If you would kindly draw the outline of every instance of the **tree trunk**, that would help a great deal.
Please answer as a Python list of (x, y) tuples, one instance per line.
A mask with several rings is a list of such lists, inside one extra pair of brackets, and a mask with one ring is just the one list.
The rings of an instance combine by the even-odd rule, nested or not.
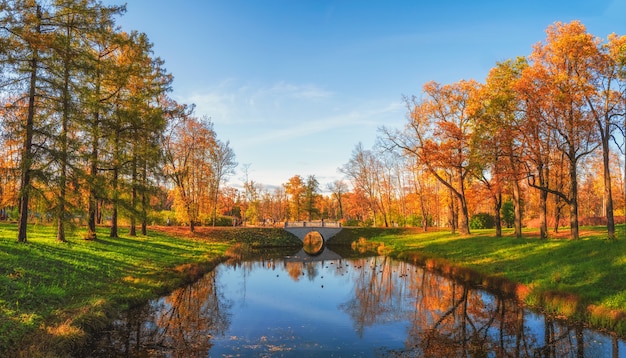
[(459, 169), (458, 178), (459, 184), (458, 182), (459, 187), (458, 194), (458, 200), (460, 205), (461, 213), (461, 221), (459, 227), (460, 233), (464, 235), (470, 235), (469, 218), (469, 213), (467, 205), (467, 202), (464, 191), (464, 181), (462, 173), (462, 169)]
[(540, 220), (540, 239), (547, 239), (548, 235), (547, 218), (547, 202), (548, 192), (545, 190), (540, 190), (539, 196), (540, 196), (539, 204)]
[[(24, 139), (22, 151), (21, 174), (19, 200), (19, 209), (18, 242), (27, 242), (27, 228), (29, 211), (28, 209), (30, 192), (32, 184), (31, 181), (31, 174), (33, 158), (32, 143), (34, 132), (35, 102), (37, 81), (38, 77), (37, 70), (39, 63), (39, 57), (38, 50), (34, 48), (30, 65), (30, 72), (29, 95), (28, 110), (26, 122)], [(37, 34), (41, 34), (41, 28), (40, 24), (42, 16), (41, 11), (41, 7), (37, 4), (36, 13), (38, 21), (36, 29)]]
[(576, 162), (570, 163), (570, 168), (569, 172), (570, 176), (570, 200), (569, 204), (570, 208), (570, 240), (579, 240), (579, 228), (578, 205), (578, 192), (577, 177)]
[(213, 199), (212, 225), (214, 228), (216, 224), (217, 212), (218, 194), (218, 189), (216, 189), (215, 192)]
[(559, 232), (560, 221), (561, 217), (561, 200), (562, 200), (560, 196), (556, 195), (555, 198), (554, 217), (555, 221), (553, 231), (555, 234)]
[(607, 232), (608, 238), (613, 240), (616, 239), (615, 230), (614, 208), (613, 204), (612, 193), (611, 177), (610, 170), (610, 160), (609, 155), (610, 151), (609, 146), (609, 140), (608, 136), (604, 136), (602, 140), (603, 156), (603, 165), (604, 193), (604, 200), (606, 204), (605, 210), (605, 214), (607, 219)]
[(513, 189), (514, 214), (515, 216), (514, 223), (514, 232), (516, 238), (522, 238), (522, 219), (521, 196), (521, 191), (519, 181), (515, 179)]
[[(563, 200), (561, 196), (555, 194), (554, 207), (554, 217), (555, 221), (554, 225), (554, 229), (553, 231), (555, 234), (559, 232), (560, 222), (563, 207), (562, 202)], [(563, 193), (564, 182), (563, 173), (564, 155), (562, 152), (558, 167), (556, 179), (556, 191)]]
[[(98, 207), (98, 194), (97, 190), (98, 182), (98, 170), (99, 140), (100, 110), (97, 106), (93, 114), (92, 135), (91, 151), (90, 156), (89, 188), (88, 211), (88, 230), (86, 238), (88, 240), (94, 240), (97, 238), (96, 229), (96, 219)], [(95, 97), (99, 99), (100, 97), (100, 72), (96, 71), (96, 77)]]
[(502, 195), (501, 191), (497, 191), (499, 192), (494, 196), (494, 206), (496, 237), (502, 237), (502, 221), (501, 217), (502, 199)]
[[(90, 180), (89, 187), (88, 214), (88, 230), (86, 238), (88, 240), (94, 240), (97, 238), (96, 229), (97, 199), (97, 178), (98, 138), (97, 131), (94, 131), (94, 137), (92, 140), (92, 149), (90, 157), (90, 171), (89, 176)], [(95, 124), (97, 127), (99, 120), (99, 113), (94, 114), (95, 120)]]
[(59, 242), (66, 242), (64, 222), (65, 224), (66, 198), (66, 189), (67, 167), (67, 137), (66, 133), (67, 127), (67, 119), (64, 117), (62, 128), (63, 126), (62, 143), (61, 163), (60, 168), (61, 171), (59, 181), (59, 192), (57, 216), (57, 236), (56, 240)]
[(380, 195), (379, 193), (380, 211), (382, 215), (384, 228), (388, 228), (389, 226), (387, 209), (385, 207), (384, 203), (384, 199), (382, 196), (382, 192)]
[(428, 221), (426, 205), (425, 201), (423, 197), (423, 192), (420, 196), (420, 205), (422, 216), (422, 227), (424, 232), (427, 232), (428, 228)]
[(116, 162), (113, 171), (113, 176), (111, 185), (112, 185), (113, 194), (111, 219), (110, 236), (112, 238), (118, 238), (118, 206), (119, 194), (118, 181), (119, 171)]
[(338, 219), (341, 220), (343, 220), (344, 217), (342, 203), (341, 197), (339, 194), (338, 199), (339, 217)]
[(540, 185), (538, 189), (540, 190), (539, 201), (540, 223), (540, 239), (547, 239), (548, 237), (547, 209), (548, 195), (548, 187), (549, 169), (544, 169), (543, 164), (538, 166), (537, 170), (539, 178)]
[(449, 214), (449, 223), (452, 235), (453, 234), (457, 233), (456, 232), (458, 220), (457, 216), (457, 212), (455, 203), (456, 199), (453, 193), (450, 189), (450, 193)]
[(144, 158), (143, 167), (142, 180), (143, 184), (141, 200), (142, 211), (141, 212), (141, 234), (146, 237), (147, 233), (147, 195), (146, 191), (147, 185), (147, 162)]
[(66, 205), (66, 198), (67, 190), (66, 185), (67, 179), (68, 157), (68, 126), (70, 118), (70, 68), (71, 64), (69, 42), (70, 42), (72, 33), (71, 26), (65, 27), (68, 44), (63, 53), (63, 66), (62, 111), (62, 119), (60, 141), (60, 167), (59, 190), (57, 217), (57, 241), (62, 242), (66, 241), (65, 235)]
[(192, 209), (188, 208), (188, 214), (190, 222), (190, 232), (193, 233), (195, 232), (195, 221), (193, 217), (192, 216), (191, 210)]
[(137, 179), (137, 165), (135, 156), (133, 157), (131, 168), (132, 175), (131, 184), (131, 188), (130, 205), (131, 209), (130, 218), (130, 225), (129, 236), (137, 236), (136, 229), (136, 215), (135, 215), (137, 195), (136, 185)]
[(458, 200), (460, 204), (461, 214), (459, 226), (459, 230), (461, 234), (465, 235), (469, 235), (470, 233), (469, 220), (469, 213), (468, 209), (467, 202), (464, 197), (459, 197), (459, 200)]
[(147, 236), (147, 214), (145, 202), (146, 202), (146, 194), (142, 192), (142, 214), (141, 229), (141, 233), (143, 236)]

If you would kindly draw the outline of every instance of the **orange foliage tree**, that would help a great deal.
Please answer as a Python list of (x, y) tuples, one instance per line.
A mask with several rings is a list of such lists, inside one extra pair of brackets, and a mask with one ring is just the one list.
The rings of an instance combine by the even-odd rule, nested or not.
[(591, 72), (590, 82), (591, 90), (583, 92), (584, 97), (589, 107), (589, 113), (595, 122), (600, 141), (602, 151), (603, 193), (603, 199), (605, 203), (605, 215), (607, 219), (607, 232), (609, 238), (615, 239), (615, 227), (612, 182), (612, 174), (610, 160), (611, 152), (610, 143), (614, 130), (622, 126), (620, 115), (624, 112), (624, 94), (626, 90), (626, 84), (624, 80), (624, 76), (626, 65), (626, 36), (619, 36), (610, 34), (607, 42), (599, 45), (596, 53), (592, 54), (589, 65)]
[(476, 133), (474, 137), (474, 144), (479, 154), (477, 160), (479, 167), (475, 173), (481, 182), (483, 182), (493, 202), (493, 209), (495, 216), (496, 236), (502, 236), (500, 213), (503, 201), (503, 191), (507, 185), (512, 188), (515, 217), (515, 237), (521, 237), (522, 222), (521, 207), (521, 190), (520, 185), (521, 173), (519, 153), (521, 149), (519, 126), (519, 112), (520, 104), (514, 90), (515, 83), (521, 75), (521, 71), (526, 67), (526, 61), (523, 57), (499, 63), (490, 72), (480, 94), (481, 107), (476, 120)]
[(595, 90), (591, 84), (591, 62), (597, 51), (598, 40), (591, 36), (578, 21), (567, 24), (557, 23), (547, 29), (547, 41), (536, 45), (530, 57), (531, 65), (524, 70), (520, 84), (524, 98), (529, 110), (529, 122), (539, 121), (537, 128), (541, 128), (543, 135), (532, 140), (527, 146), (552, 146), (562, 154), (567, 163), (569, 185), (568, 190), (561, 190), (544, 183), (532, 183), (538, 190), (558, 196), (569, 205), (570, 233), (572, 239), (579, 239), (578, 206), (578, 167), (581, 159), (591, 153), (597, 146), (597, 141), (593, 118), (589, 115), (588, 104), (585, 100), (585, 95)]
[(176, 106), (171, 113), (178, 116), (171, 126), (164, 140), (166, 160), (166, 173), (175, 185), (176, 196), (174, 205), (181, 220), (188, 223), (191, 232), (195, 232), (195, 226), (199, 221), (202, 214), (210, 214), (209, 204), (211, 198), (208, 190), (212, 175), (211, 166), (212, 152), (217, 150), (216, 136), (211, 122), (207, 119), (199, 119), (190, 115), (183, 106)]
[[(387, 137), (396, 146), (413, 156), (442, 184), (447, 188), (455, 199), (460, 211), (459, 230), (462, 234), (470, 234), (468, 205), (465, 191), (468, 180), (477, 167), (476, 157), (472, 143), (475, 127), (474, 122), (477, 106), (478, 92), (481, 86), (475, 81), (462, 81), (449, 85), (441, 85), (432, 81), (424, 85), (424, 99), (420, 100), (415, 97), (405, 99), (410, 112), (410, 118), (404, 132), (393, 134), (387, 130)], [(450, 221), (453, 233), (456, 228), (456, 220), (454, 216)], [(450, 213), (457, 212), (455, 207)]]

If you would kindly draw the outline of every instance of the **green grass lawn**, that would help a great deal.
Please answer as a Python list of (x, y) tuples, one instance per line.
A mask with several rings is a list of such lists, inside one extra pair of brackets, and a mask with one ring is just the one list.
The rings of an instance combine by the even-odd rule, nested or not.
[(515, 239), (510, 231), (505, 231), (504, 237), (496, 238), (492, 230), (475, 231), (469, 236), (452, 235), (447, 231), (423, 233), (417, 230), (385, 229), (355, 229), (353, 233), (345, 232), (343, 237), (338, 237), (339, 241), (354, 241), (358, 236), (384, 245), (384, 252), (396, 257), (428, 263), (433, 267), (444, 270), (451, 265), (466, 268), (479, 274), (468, 276), (473, 283), (490, 287), (489, 282), (511, 282), (524, 284), (524, 295), (517, 295), (527, 303), (567, 317), (585, 320), (595, 326), (617, 331), (621, 336), (626, 336), (626, 240), (624, 236), (624, 226), (619, 226), (617, 235), (621, 238), (615, 241), (606, 240), (605, 227), (585, 227), (580, 240), (553, 239), (541, 240), (533, 237), (534, 231), (530, 231), (521, 239)]
[(98, 240), (88, 241), (81, 239), (82, 230), (69, 234), (67, 243), (56, 242), (54, 228), (47, 226), (29, 226), (28, 244), (17, 243), (16, 225), (0, 223), (0, 355), (4, 356), (10, 347), (25, 347), (30, 341), (35, 347), (26, 348), (35, 351), (62, 351), (78, 347), (86, 342), (89, 332), (101, 329), (108, 323), (111, 313), (157, 296), (174, 288), (208, 270), (222, 258), (230, 244), (205, 240), (180, 240), (154, 232), (145, 237), (131, 237), (124, 235), (115, 239), (108, 238), (108, 229), (98, 230)]

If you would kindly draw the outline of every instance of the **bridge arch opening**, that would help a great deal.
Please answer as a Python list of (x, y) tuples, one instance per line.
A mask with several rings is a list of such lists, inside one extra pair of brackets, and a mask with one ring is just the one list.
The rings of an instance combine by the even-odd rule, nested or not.
[(321, 253), (324, 249), (324, 245), (325, 241), (322, 235), (317, 231), (309, 231), (305, 236), (303, 240), (303, 248), (306, 254), (314, 256)]

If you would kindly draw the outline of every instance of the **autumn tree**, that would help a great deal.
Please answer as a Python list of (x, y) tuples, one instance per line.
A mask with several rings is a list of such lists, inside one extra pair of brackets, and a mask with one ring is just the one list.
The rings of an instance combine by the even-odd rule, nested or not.
[[(470, 234), (469, 215), (466, 193), (466, 182), (476, 167), (476, 157), (471, 144), (474, 131), (474, 116), (476, 109), (477, 92), (480, 87), (476, 81), (461, 81), (450, 85), (441, 85), (432, 81), (424, 85), (424, 99), (419, 99), (414, 96), (405, 100), (409, 110), (409, 121), (404, 132), (395, 133), (385, 130), (387, 138), (399, 148), (413, 156), (441, 183), (448, 189), (458, 204), (461, 214), (459, 230), (463, 234)], [(454, 231), (454, 220), (450, 220)]]
[(307, 189), (304, 182), (303, 178), (299, 175), (295, 175), (289, 179), (287, 183), (283, 184), (286, 193), (290, 198), (290, 210), (289, 215), (292, 220), (299, 221), (302, 217), (303, 207), (306, 203), (303, 203)]
[(213, 174), (210, 179), (210, 192), (213, 199), (212, 222), (214, 227), (216, 223), (218, 201), (221, 183), (227, 179), (230, 175), (234, 174), (235, 169), (238, 164), (235, 160), (235, 154), (233, 150), (229, 145), (229, 142), (224, 142), (217, 140), (215, 150), (211, 152), (211, 170)]
[(319, 210), (316, 207), (316, 200), (318, 196), (319, 188), (319, 183), (314, 175), (309, 175), (306, 180), (304, 187), (304, 208), (307, 214), (309, 222), (311, 221), (316, 214), (320, 214)]
[(343, 195), (343, 207), (344, 215), (346, 220), (353, 221), (362, 222), (367, 224), (370, 219), (370, 215), (369, 200), (364, 192), (359, 188), (354, 188), (352, 191), (348, 192)]
[(440, 205), (440, 202), (434, 198), (435, 195), (432, 181), (433, 176), (429, 172), (424, 165), (418, 162), (415, 157), (411, 157), (407, 162), (409, 171), (411, 176), (409, 182), (412, 189), (412, 195), (409, 195), (410, 199), (418, 209), (421, 217), (420, 224), (423, 230), (426, 232), (430, 224), (428, 219), (433, 217), (436, 210), (434, 207)]
[(553, 132), (542, 118), (542, 110), (533, 99), (541, 95), (533, 84), (532, 78), (534, 74), (534, 68), (526, 68), (516, 86), (516, 91), (523, 104), (522, 112), (523, 112), (520, 128), (523, 145), (522, 163), (528, 185), (533, 188), (539, 190), (539, 204), (540, 238), (547, 239), (547, 225), (548, 219), (547, 206), (550, 183), (550, 171), (552, 163), (554, 145), (553, 140), (554, 136)]
[(208, 198), (209, 177), (211, 168), (211, 152), (216, 149), (216, 135), (213, 129), (213, 125), (208, 118), (198, 119), (192, 116), (184, 106), (175, 106), (169, 114), (174, 117), (163, 143), (165, 147), (166, 173), (175, 185), (176, 189), (176, 195), (175, 206), (183, 221), (188, 222), (191, 232), (195, 232), (195, 226), (199, 221), (203, 204)]
[(248, 178), (244, 182), (244, 213), (243, 220), (250, 223), (255, 224), (261, 219), (263, 214), (261, 211), (261, 198), (263, 189), (261, 185), (253, 180)]
[(338, 214), (336, 219), (340, 220), (344, 218), (343, 209), (343, 204), (342, 202), (344, 194), (348, 191), (348, 186), (343, 180), (337, 180), (327, 185), (328, 190), (330, 190), (331, 194), (336, 201), (338, 206)]
[(78, 107), (74, 100), (75, 96), (75, 85), (76, 73), (79, 68), (79, 63), (73, 58), (82, 51), (78, 38), (80, 30), (85, 31), (89, 16), (84, 12), (86, 10), (73, 12), (66, 7), (60, 7), (57, 13), (53, 15), (58, 25), (55, 38), (55, 42), (52, 46), (60, 60), (58, 68), (50, 67), (57, 80), (56, 86), (58, 90), (58, 102), (60, 122), (60, 132), (55, 136), (58, 140), (54, 157), (58, 160), (57, 206), (56, 210), (57, 230), (57, 241), (65, 242), (65, 222), (68, 216), (67, 207), (67, 191), (68, 171), (70, 167), (69, 159), (71, 154), (68, 135), (70, 131), (70, 125)]
[(87, 221), (88, 225), (86, 239), (96, 239), (96, 230), (97, 216), (100, 209), (99, 202), (106, 197), (104, 179), (101, 174), (103, 167), (103, 147), (108, 133), (106, 125), (112, 121), (115, 97), (125, 83), (118, 78), (126, 73), (120, 68), (117, 56), (124, 38), (114, 28), (113, 16), (120, 13), (124, 8), (111, 8), (103, 8), (95, 13), (97, 17), (92, 25), (92, 30), (84, 38), (89, 47), (89, 51), (85, 58), (85, 65), (87, 70), (83, 72), (80, 80), (84, 83), (78, 96), (84, 107), (84, 114), (79, 119), (78, 128), (83, 135), (82, 142), (83, 159), (87, 167), (84, 181), (86, 185), (88, 194), (87, 205)]
[(273, 200), (273, 204), (271, 213), (270, 217), (272, 217), (275, 222), (279, 221), (283, 221), (287, 219), (289, 210), (289, 203), (287, 195), (284, 186), (279, 186), (275, 188), (274, 187), (272, 196)]
[(344, 166), (340, 168), (340, 171), (349, 177), (352, 182), (353, 188), (364, 194), (367, 199), (367, 207), (371, 212), (375, 225), (378, 214), (381, 214), (384, 219), (384, 223), (387, 224), (387, 219), (386, 212), (381, 209), (380, 196), (380, 172), (382, 165), (379, 159), (373, 151), (364, 149), (362, 143), (358, 143), (353, 150), (351, 158)]
[(396, 151), (389, 151), (385, 157), (385, 165), (389, 174), (389, 191), (387, 196), (389, 199), (389, 211), (392, 216), (393, 222), (406, 227), (409, 218), (413, 213), (409, 211), (408, 198), (410, 193), (412, 174), (408, 168), (410, 161), (406, 156), (402, 156)]
[[(167, 124), (163, 108), (161, 108), (159, 100), (170, 88), (172, 76), (164, 71), (162, 59), (153, 56), (152, 45), (145, 34), (134, 32), (130, 34), (121, 34), (124, 39), (118, 51), (118, 65), (125, 75), (121, 76), (120, 88), (113, 100), (114, 107), (113, 116), (117, 118), (115, 126), (106, 131), (114, 134), (115, 139), (109, 142), (114, 148), (115, 167), (114, 173), (120, 172), (120, 165), (125, 164), (130, 178), (128, 185), (130, 194), (127, 206), (130, 218), (130, 236), (136, 235), (136, 227), (137, 217), (140, 217), (142, 234), (146, 234), (148, 198), (152, 185), (150, 178), (155, 175), (160, 175), (161, 153), (161, 138)], [(120, 153), (128, 159), (119, 158)], [(118, 200), (117, 197), (114, 201), (116, 206)]]
[[(44, 20), (51, 32), (51, 61), (46, 67), (49, 105), (47, 115), (51, 119), (48, 143), (44, 150), (52, 164), (47, 167), (53, 169), (47, 175), (55, 195), (55, 208), (57, 227), (57, 240), (65, 241), (65, 221), (69, 220), (70, 212), (68, 206), (70, 202), (68, 195), (76, 193), (79, 171), (78, 153), (81, 138), (74, 133), (79, 132), (78, 119), (82, 117), (84, 108), (79, 95), (84, 88), (82, 83), (89, 68), (87, 59), (92, 51), (88, 39), (93, 36), (94, 32), (113, 25), (113, 16), (122, 13), (125, 8), (116, 6), (106, 7), (95, 1), (89, 0), (78, 1), (58, 0), (52, 3), (48, 17)], [(73, 199), (73, 208), (77, 206), (76, 198)]]
[[(545, 184), (533, 185), (544, 192), (557, 195), (568, 204), (569, 209), (571, 239), (579, 239), (578, 198), (578, 167), (581, 159), (592, 152), (597, 146), (595, 124), (588, 111), (585, 94), (593, 90), (591, 83), (591, 58), (597, 50), (597, 42), (578, 21), (568, 24), (556, 23), (548, 28), (546, 42), (537, 44), (530, 57), (531, 65), (523, 71), (521, 88), (525, 88), (523, 98), (533, 116), (544, 125), (545, 135), (551, 137), (551, 141), (544, 139), (540, 145), (551, 142), (557, 150), (563, 154), (567, 162), (569, 184), (567, 190), (558, 190)], [(536, 141), (531, 145), (538, 145)]]
[(602, 151), (603, 165), (602, 169), (604, 185), (603, 197), (605, 203), (605, 215), (607, 219), (607, 233), (609, 238), (615, 239), (615, 225), (610, 160), (611, 150), (610, 145), (614, 130), (622, 125), (620, 115), (624, 114), (624, 101), (623, 94), (625, 90), (625, 85), (622, 75), (626, 66), (624, 59), (626, 58), (626, 36), (610, 34), (606, 43), (600, 44), (597, 39), (597, 54), (590, 50), (588, 62), (591, 71), (589, 80), (592, 87), (588, 91), (583, 91), (583, 95), (589, 107), (589, 112), (595, 122), (600, 141)]
[(3, 219), (7, 219), (9, 215), (8, 210), (17, 208), (18, 204), (20, 170), (20, 153), (21, 155), (20, 128), (22, 115), (17, 111), (20, 109), (13, 106), (13, 98), (8, 98), (4, 104), (0, 106), (0, 215)]
[(472, 140), (478, 154), (477, 161), (480, 170), (475, 170), (475, 175), (485, 186), (492, 198), (496, 229), (496, 237), (502, 236), (501, 213), (503, 201), (503, 192), (506, 186), (512, 187), (515, 218), (515, 236), (520, 238), (522, 234), (521, 195), (520, 181), (522, 177), (520, 154), (519, 111), (520, 107), (519, 100), (514, 90), (514, 86), (527, 62), (523, 57), (499, 63), (489, 72), (485, 85), (481, 88), (480, 97), (481, 105), (476, 120), (476, 130)]
[(401, 165), (399, 164), (400, 156), (395, 151), (385, 150), (382, 146), (378, 145), (376, 147), (378, 153), (376, 154), (379, 159), (377, 163), (379, 166), (377, 171), (378, 173), (376, 182), (377, 186), (377, 201), (385, 227), (389, 227), (392, 222), (404, 221), (405, 217), (404, 212), (401, 208), (403, 204), (403, 195), (401, 191), (403, 186), (402, 182), (403, 176), (400, 170)]
[(44, 10), (40, 4), (35, 1), (23, 0), (3, 1), (0, 5), (0, 32), (2, 30), (0, 52), (2, 68), (0, 72), (3, 77), (2, 83), (6, 86), (11, 86), (17, 96), (13, 105), (24, 108), (22, 123), (20, 130), (21, 136), (19, 202), (18, 242), (27, 242), (27, 227), (29, 211), (29, 200), (33, 191), (33, 177), (37, 175), (35, 170), (36, 160), (34, 142), (35, 134), (39, 128), (36, 118), (39, 110), (42, 93), (43, 62), (50, 56), (49, 49), (50, 35), (44, 24)]

